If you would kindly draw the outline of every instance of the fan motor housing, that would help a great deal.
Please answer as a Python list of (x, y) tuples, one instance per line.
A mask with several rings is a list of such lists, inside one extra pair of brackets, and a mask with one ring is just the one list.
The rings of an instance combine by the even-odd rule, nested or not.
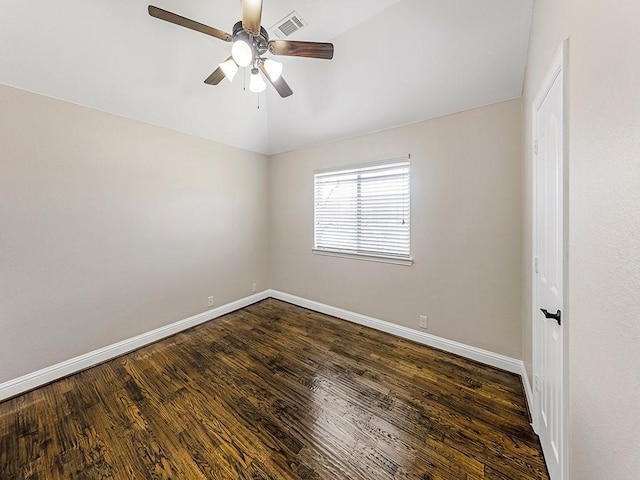
[(268, 48), (269, 36), (266, 30), (261, 26), (259, 35), (254, 35), (244, 29), (241, 20), (233, 26), (233, 37), (234, 41), (237, 39), (241, 39), (250, 44), (258, 56), (264, 54)]

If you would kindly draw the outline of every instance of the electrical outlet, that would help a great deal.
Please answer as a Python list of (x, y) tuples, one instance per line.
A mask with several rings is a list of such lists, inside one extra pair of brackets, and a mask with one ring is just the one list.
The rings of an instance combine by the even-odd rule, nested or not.
[(213, 296), (209, 296), (208, 299), (208, 306), (213, 306), (214, 304), (214, 298)]
[(252, 285), (252, 291), (254, 294), (257, 290), (257, 285), (258, 284), (254, 283)]
[(420, 315), (419, 318), (420, 324), (420, 328), (425, 329), (429, 328), (428, 327), (428, 319), (426, 315)]

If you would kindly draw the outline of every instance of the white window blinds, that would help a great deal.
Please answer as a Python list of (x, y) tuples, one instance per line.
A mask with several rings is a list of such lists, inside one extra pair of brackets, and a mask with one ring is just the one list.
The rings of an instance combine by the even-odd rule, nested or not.
[(405, 158), (378, 165), (315, 174), (315, 250), (353, 254), (375, 255), (409, 258), (410, 254), (410, 164)]

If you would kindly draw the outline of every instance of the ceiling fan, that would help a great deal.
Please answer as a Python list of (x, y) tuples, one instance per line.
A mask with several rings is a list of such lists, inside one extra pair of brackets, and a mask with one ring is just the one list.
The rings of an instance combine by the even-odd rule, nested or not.
[(233, 27), (232, 34), (214, 28), (151, 5), (148, 8), (149, 14), (156, 18), (212, 36), (226, 42), (232, 43), (231, 56), (221, 63), (215, 71), (204, 82), (211, 85), (218, 85), (225, 77), (231, 82), (240, 67), (251, 67), (250, 90), (257, 93), (264, 91), (266, 84), (262, 78), (261, 73), (283, 98), (290, 96), (293, 92), (281, 75), (282, 69), (282, 64), (270, 58), (264, 58), (264, 54), (268, 52), (273, 55), (292, 56), (332, 60), (335, 47), (330, 43), (278, 40), (270, 40), (267, 31), (261, 26), (262, 8), (262, 0), (241, 0), (242, 10), (242, 20), (237, 22)]

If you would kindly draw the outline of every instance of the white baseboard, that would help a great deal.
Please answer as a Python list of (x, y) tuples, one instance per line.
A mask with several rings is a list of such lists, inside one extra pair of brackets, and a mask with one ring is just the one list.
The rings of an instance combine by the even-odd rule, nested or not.
[(79, 356), (0, 384), (0, 401), (14, 396), (93, 366), (157, 341), (174, 334), (255, 303), (269, 297), (269, 291), (265, 291), (238, 300), (179, 321)]
[(498, 368), (521, 375), (524, 369), (522, 361), (499, 354), (426, 333), (378, 319), (342, 309), (306, 299), (274, 290), (270, 290), (268, 296), (293, 304), (362, 325), (452, 353)]
[(270, 297), (388, 333), (452, 353), (501, 369), (518, 374), (522, 377), (527, 401), (533, 413), (532, 392), (522, 361), (509, 357), (450, 340), (371, 317), (274, 290), (266, 290), (188, 318), (56, 364), (0, 384), (0, 401), (17, 395), (109, 360), (210, 320), (224, 315)]

